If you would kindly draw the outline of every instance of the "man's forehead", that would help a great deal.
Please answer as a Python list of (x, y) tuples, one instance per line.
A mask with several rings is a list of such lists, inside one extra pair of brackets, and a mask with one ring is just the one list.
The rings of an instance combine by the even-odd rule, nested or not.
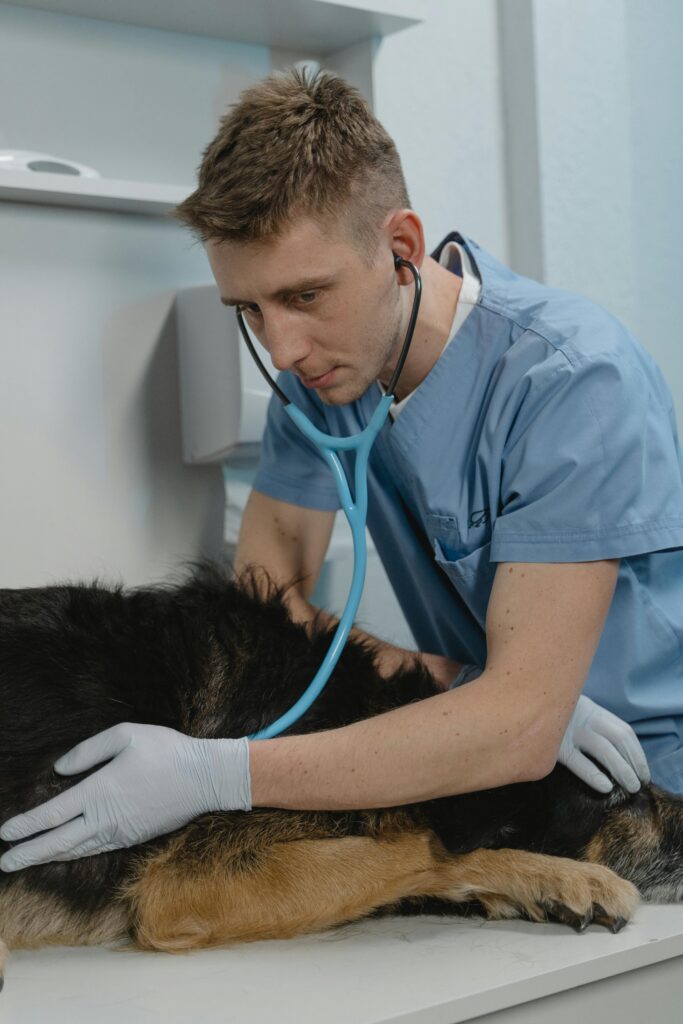
[(353, 257), (352, 251), (342, 240), (327, 238), (319, 234), (314, 245), (312, 237), (293, 234), (270, 239), (261, 239), (247, 242), (219, 241), (207, 240), (206, 250), (221, 292), (221, 301), (228, 305), (254, 300), (253, 292), (272, 298), (284, 297), (333, 283), (343, 272)]
[(322, 252), (341, 253), (351, 248), (350, 239), (341, 231), (336, 229), (331, 225), (322, 225), (311, 219), (306, 218), (273, 235), (248, 240), (210, 239), (205, 243), (209, 256), (223, 263), (238, 265), (256, 261), (293, 258), (301, 260), (308, 256), (314, 261)]

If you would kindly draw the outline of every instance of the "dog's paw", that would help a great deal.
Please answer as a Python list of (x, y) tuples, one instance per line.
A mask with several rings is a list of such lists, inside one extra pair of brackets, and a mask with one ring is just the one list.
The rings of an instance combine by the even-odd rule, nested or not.
[(566, 858), (527, 854), (527, 864), (515, 864), (516, 870), (508, 876), (506, 891), (490, 895), (485, 893), (477, 894), (490, 918), (522, 917), (539, 922), (552, 920), (568, 924), (580, 933), (592, 923), (603, 925), (615, 933), (621, 930), (630, 919), (640, 900), (639, 892), (633, 884), (621, 878), (610, 869), (600, 865), (576, 861)]

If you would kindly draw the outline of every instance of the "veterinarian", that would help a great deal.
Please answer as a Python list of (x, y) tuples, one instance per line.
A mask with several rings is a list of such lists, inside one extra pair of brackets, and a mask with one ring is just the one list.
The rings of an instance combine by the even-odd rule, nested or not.
[[(683, 793), (683, 468), (671, 395), (654, 360), (617, 320), (593, 302), (513, 274), (470, 238), (452, 229), (428, 255), (421, 219), (411, 208), (396, 147), (356, 92), (326, 73), (308, 80), (295, 72), (273, 77), (244, 93), (203, 155), (198, 188), (175, 212), (203, 241), (223, 302), (238, 307), (280, 371), (279, 385), (318, 427), (332, 434), (350, 434), (365, 427), (393, 369), (409, 317), (414, 283), (408, 269), (395, 267), (393, 253), (413, 262), (422, 273), (423, 293), (414, 340), (397, 388), (397, 402), (372, 451), (369, 466), (369, 530), (421, 652), (443, 693), (367, 720), (322, 733), (257, 741), (194, 739), (164, 727), (120, 725), (81, 743), (57, 762), (55, 770), (70, 775), (110, 762), (52, 800), (3, 824), (2, 839), (28, 839), (2, 857), (3, 870), (125, 847), (178, 827), (206, 810), (258, 808), (342, 809), (390, 806), (544, 777), (559, 760), (596, 790), (608, 792), (615, 781), (632, 792), (649, 779)], [(288, 592), (292, 615), (303, 622), (317, 614), (310, 602), (339, 503), (328, 467), (273, 400), (270, 406), (260, 465), (243, 520), (235, 568), (261, 564), (277, 581), (300, 581)], [(381, 671), (387, 675), (413, 654), (377, 641)]]

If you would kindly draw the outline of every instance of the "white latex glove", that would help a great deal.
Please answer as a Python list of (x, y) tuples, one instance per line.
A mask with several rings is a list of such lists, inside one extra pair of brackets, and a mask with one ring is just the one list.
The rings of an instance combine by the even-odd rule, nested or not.
[(584, 695), (580, 696), (562, 742), (557, 759), (591, 787), (605, 794), (613, 789), (612, 781), (584, 755), (589, 754), (608, 770), (616, 781), (630, 793), (638, 792), (642, 783), (650, 783), (650, 773), (645, 753), (632, 727), (617, 716), (603, 708)]
[(252, 810), (248, 739), (197, 739), (167, 727), (124, 722), (86, 739), (56, 761), (55, 770), (64, 775), (81, 773), (106, 760), (109, 764), (40, 806), (6, 821), (0, 829), (0, 838), (6, 841), (20, 840), (43, 830), (51, 830), (6, 852), (0, 860), (2, 871), (12, 871), (43, 862), (68, 860), (137, 844), (180, 827), (204, 812), (226, 810)]

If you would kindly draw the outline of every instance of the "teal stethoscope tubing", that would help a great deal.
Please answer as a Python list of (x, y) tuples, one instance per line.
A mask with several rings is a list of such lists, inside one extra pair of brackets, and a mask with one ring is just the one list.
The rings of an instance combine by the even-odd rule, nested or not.
[[(286, 730), (304, 714), (322, 691), (336, 665), (350, 632), (360, 601), (364, 584), (367, 562), (366, 529), (367, 511), (367, 464), (371, 448), (389, 413), (389, 409), (395, 398), (394, 391), (412, 340), (421, 297), (421, 277), (415, 265), (394, 253), (395, 268), (404, 266), (411, 270), (416, 284), (412, 311), (401, 354), (385, 394), (380, 400), (367, 426), (357, 434), (345, 437), (336, 437), (320, 431), (297, 406), (292, 403), (269, 374), (256, 352), (239, 310), (236, 314), (241, 333), (262, 374), (283, 403), (286, 412), (301, 431), (321, 452), (331, 469), (342, 507), (352, 532), (354, 555), (354, 567), (351, 585), (345, 608), (325, 657), (311, 683), (292, 707), (270, 725), (249, 736), (250, 740), (271, 738)], [(347, 479), (337, 454), (338, 450), (355, 450), (354, 481), (355, 503), (352, 498)]]

